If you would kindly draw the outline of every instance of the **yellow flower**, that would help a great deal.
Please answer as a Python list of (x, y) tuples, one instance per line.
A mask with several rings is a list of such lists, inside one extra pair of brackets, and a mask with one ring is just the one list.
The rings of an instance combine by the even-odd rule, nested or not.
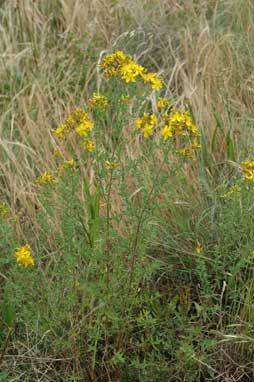
[(146, 138), (152, 135), (153, 134), (153, 130), (154, 126), (153, 125), (145, 124), (144, 129), (143, 127), (143, 132), (144, 138)]
[(74, 160), (75, 159), (69, 159), (71, 160), (66, 160), (62, 163), (67, 167), (75, 168), (76, 164)]
[(88, 104), (90, 108), (93, 108), (97, 106), (102, 109), (106, 109), (105, 108), (108, 104), (108, 100), (106, 96), (94, 93), (92, 98), (90, 100), (89, 98)]
[(84, 149), (89, 152), (93, 152), (95, 149), (95, 143), (91, 140), (85, 140), (84, 143)]
[(134, 123), (135, 123), (136, 128), (138, 129), (142, 128), (142, 131), (145, 138), (149, 137), (153, 133), (153, 129), (158, 122), (158, 119), (156, 115), (154, 114), (144, 113), (142, 117), (137, 118)]
[(122, 95), (120, 99), (120, 101), (124, 103), (128, 103), (130, 100), (130, 95)]
[(184, 156), (189, 158), (193, 160), (197, 160), (196, 159), (192, 154), (191, 151), (191, 147), (187, 146), (188, 147), (183, 147), (182, 149), (176, 150), (176, 154)]
[(147, 124), (149, 124), (153, 126), (153, 127), (158, 123), (158, 119), (156, 115), (152, 113), (150, 114), (145, 112), (142, 117), (137, 118), (134, 123), (135, 123), (136, 128), (140, 128)]
[(191, 148), (194, 150), (201, 148), (201, 145), (197, 142), (199, 141), (195, 140), (191, 143)]
[(11, 209), (8, 207), (7, 207), (5, 203), (0, 202), (0, 216), (4, 218), (8, 218), (9, 217), (11, 213)]
[(90, 120), (89, 114), (82, 109), (81, 108), (77, 108), (70, 112), (70, 113), (67, 117), (64, 122), (68, 130), (69, 131), (75, 129), (78, 125), (82, 123), (83, 120)]
[(237, 194), (239, 195), (241, 193), (242, 189), (239, 185), (234, 185), (232, 186), (231, 186), (228, 192), (220, 196), (222, 197), (220, 198), (229, 199), (233, 196), (231, 195)]
[(144, 138), (148, 138), (149, 136), (153, 134), (153, 126), (151, 125), (146, 124), (143, 129)]
[(132, 60), (131, 56), (126, 54), (121, 51), (117, 51), (117, 52), (110, 54), (106, 55), (103, 59), (101, 64), (99, 65), (102, 69), (104, 73), (107, 77), (111, 77), (116, 76), (121, 73), (120, 72), (122, 66), (132, 62)]
[(131, 63), (126, 64), (121, 67), (121, 76), (127, 83), (132, 82), (136, 82), (136, 78), (139, 74), (140, 76), (144, 70), (145, 69), (141, 66), (133, 62), (129, 62)]
[(34, 260), (31, 254), (31, 248), (27, 243), (26, 245), (21, 247), (16, 250), (15, 254), (17, 263), (26, 267), (34, 266)]
[(70, 168), (74, 170), (76, 169), (76, 164), (74, 160), (75, 159), (72, 159), (68, 160), (64, 160), (58, 167), (57, 171), (61, 172), (62, 171), (66, 169), (66, 168)]
[(40, 185), (43, 185), (51, 183), (55, 181), (55, 177), (51, 174), (45, 171), (44, 173), (40, 175), (41, 176), (36, 179), (36, 183)]
[[(169, 116), (166, 112), (163, 116), (164, 124), (165, 122), (164, 129), (162, 130), (165, 141), (169, 137), (185, 136), (189, 136), (193, 138), (199, 137), (199, 133), (197, 128), (190, 116), (187, 112), (178, 111), (174, 109)], [(195, 139), (192, 143), (191, 149), (195, 149), (199, 148), (199, 145)]]
[(52, 130), (53, 134), (54, 134), (59, 138), (65, 138), (67, 136), (68, 132), (65, 125), (62, 125), (58, 127), (57, 128)]
[(198, 254), (202, 254), (203, 252), (203, 248), (199, 241), (197, 241), (196, 252)]
[(88, 117), (88, 113), (84, 111), (84, 110), (80, 108), (75, 108), (77, 109), (72, 110), (69, 116), (69, 118), (71, 118), (75, 121), (79, 121), (83, 118), (87, 118)]
[(166, 98), (159, 97), (157, 100), (157, 108), (160, 110), (164, 109), (169, 106), (169, 103)]
[(85, 119), (82, 119), (81, 123), (75, 130), (78, 135), (83, 136), (87, 136), (88, 131), (91, 131), (93, 128), (93, 124), (91, 120), (89, 119), (83, 118)]
[(119, 166), (119, 163), (116, 161), (112, 161), (106, 160), (105, 163), (105, 167), (108, 169), (113, 169)]
[(168, 125), (165, 125), (161, 132), (162, 135), (165, 141), (169, 138), (173, 136), (172, 127)]
[(151, 84), (152, 89), (156, 90), (160, 90), (162, 88), (163, 84), (162, 80), (161, 79), (156, 73), (150, 72), (151, 73), (146, 73), (142, 74), (142, 79), (143, 77), (144, 82), (147, 82)]
[(254, 180), (254, 160), (250, 159), (252, 160), (248, 160), (241, 163), (241, 168), (244, 175), (243, 179), (245, 180), (252, 181)]
[(147, 113), (144, 113), (144, 116), (136, 119), (134, 123), (137, 129), (141, 128), (144, 123), (145, 123), (146, 119), (143, 117), (148, 114)]
[(57, 158), (61, 157), (61, 153), (59, 149), (54, 149), (53, 156)]

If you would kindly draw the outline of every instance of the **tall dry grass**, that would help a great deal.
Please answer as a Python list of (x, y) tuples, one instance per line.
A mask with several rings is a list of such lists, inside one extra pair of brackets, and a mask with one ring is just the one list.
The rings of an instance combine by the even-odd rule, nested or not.
[(86, 99), (88, 92), (95, 86), (96, 62), (102, 50), (117, 48), (128, 51), (153, 68), (162, 72), (166, 82), (168, 95), (172, 93), (179, 97), (179, 103), (190, 105), (198, 125), (202, 127), (204, 133), (211, 143), (217, 124), (215, 114), (219, 117), (221, 128), (216, 134), (216, 141), (211, 153), (211, 157), (215, 164), (225, 160), (226, 135), (229, 129), (236, 142), (236, 149), (241, 151), (245, 145), (240, 145), (251, 133), (251, 126), (254, 114), (253, 97), (253, 49), (251, 40), (253, 35), (253, 5), (251, 1), (188, 1), (80, 1), (4, 1), (1, 6), (0, 43), (1, 59), (0, 63), (1, 119), (1, 188), (3, 196), (13, 195), (12, 206), (19, 200), (25, 202), (34, 196), (28, 182), (36, 175), (37, 168), (51, 166), (50, 146), (53, 140), (50, 129), (61, 121), (66, 112), (81, 99)]

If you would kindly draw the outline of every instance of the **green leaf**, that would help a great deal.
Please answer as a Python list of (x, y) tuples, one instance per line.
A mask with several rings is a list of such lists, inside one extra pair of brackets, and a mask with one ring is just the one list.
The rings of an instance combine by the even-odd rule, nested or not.
[(14, 306), (8, 300), (7, 296), (5, 295), (4, 299), (0, 307), (1, 307), (1, 313), (3, 321), (5, 322), (8, 327), (12, 327), (13, 325), (14, 320), (15, 316)]
[(8, 373), (6, 372), (0, 372), (0, 381), (6, 382), (7, 381)]
[(231, 132), (229, 129), (227, 136), (227, 155), (228, 159), (232, 161), (236, 161), (235, 150), (233, 138), (232, 137)]
[(215, 150), (215, 148), (216, 139), (218, 128), (218, 126), (216, 126), (216, 128), (214, 130), (212, 137), (211, 146), (211, 150), (213, 154)]
[(225, 136), (224, 129), (222, 121), (219, 116), (215, 110), (213, 110), (213, 115), (216, 121), (216, 126), (214, 130), (211, 142), (211, 150), (213, 154), (215, 151), (216, 139), (219, 129), (222, 134), (224, 138)]

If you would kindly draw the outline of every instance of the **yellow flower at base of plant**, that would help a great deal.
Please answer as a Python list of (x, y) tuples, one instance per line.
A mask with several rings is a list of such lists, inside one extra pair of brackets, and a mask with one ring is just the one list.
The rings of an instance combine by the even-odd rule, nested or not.
[(31, 248), (27, 243), (26, 245), (21, 247), (16, 250), (15, 254), (17, 263), (20, 265), (22, 265), (27, 268), (27, 267), (34, 266), (34, 260), (31, 254)]
[(88, 106), (91, 108), (97, 107), (96, 106), (102, 109), (105, 109), (108, 104), (108, 100), (106, 96), (95, 93), (94, 93), (92, 98), (88, 100)]
[(167, 108), (169, 105), (169, 103), (167, 99), (165, 98), (159, 97), (157, 100), (157, 106), (158, 110), (161, 110)]
[(51, 174), (45, 171), (44, 173), (40, 175), (41, 176), (37, 178), (36, 181), (37, 184), (42, 185), (49, 184), (55, 181), (55, 179), (54, 175)]
[(85, 140), (84, 142), (84, 146), (83, 146), (85, 150), (89, 152), (93, 152), (95, 149), (95, 143), (91, 140)]
[(250, 159), (252, 160), (248, 160), (241, 163), (241, 169), (244, 175), (243, 179), (249, 181), (253, 181), (254, 179), (254, 160)]
[(163, 86), (163, 82), (159, 76), (155, 73), (151, 72), (150, 73), (146, 73), (142, 74), (142, 79), (143, 77), (144, 82), (150, 83), (153, 90), (160, 90)]
[(121, 67), (121, 76), (126, 82), (127, 83), (132, 82), (136, 82), (136, 77), (142, 74), (144, 70), (145, 69), (141, 66), (133, 62), (129, 62), (131, 63), (126, 64)]

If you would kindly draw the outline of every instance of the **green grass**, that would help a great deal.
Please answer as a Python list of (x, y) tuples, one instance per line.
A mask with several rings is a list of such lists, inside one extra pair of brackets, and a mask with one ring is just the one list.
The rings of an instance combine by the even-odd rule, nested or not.
[[(254, 57), (252, 43), (254, 9), (250, 2), (198, 1), (93, 1), (88, 3), (79, 0), (33, 2), (29, 0), (12, 4), (3, 0), (0, 11), (0, 132), (0, 202), (0, 246), (0, 381), (45, 381), (49, 382), (84, 381), (134, 382), (179, 381), (193, 382), (210, 381), (247, 381), (253, 379), (253, 336), (254, 330), (253, 297), (254, 242), (253, 229), (253, 182), (244, 180), (240, 162), (253, 158), (253, 101), (252, 70)], [(176, 155), (175, 151), (188, 143), (185, 137), (163, 141), (161, 134), (163, 122), (155, 105), (158, 96), (164, 96), (179, 110), (189, 110), (199, 130), (201, 147), (195, 154), (196, 161)], [(128, 84), (119, 79), (106, 80), (97, 65), (106, 54), (118, 50), (133, 55), (136, 62), (163, 77), (164, 88), (156, 92), (142, 82)], [(94, 122), (94, 129), (89, 136), (97, 145), (92, 153), (83, 150), (83, 138), (72, 132), (66, 140), (58, 139), (53, 132), (77, 106), (90, 111)], [(154, 112), (160, 121), (151, 137), (144, 138), (133, 122), (144, 112)], [(34, 267), (24, 268), (16, 263), (15, 250), (27, 243), (31, 245)], [(108, 97), (109, 105), (105, 110), (89, 110), (87, 104), (94, 91)], [(55, 176), (58, 181), (39, 186), (35, 181), (45, 171)], [(58, 172), (64, 161), (74, 158), (76, 168), (68, 167)], [(104, 161), (116, 161), (116, 168), (107, 169)], [(130, 94), (130, 103), (120, 102), (121, 95)], [(235, 185), (242, 190), (223, 197)], [(59, 158), (54, 155), (54, 149), (61, 151)]]

